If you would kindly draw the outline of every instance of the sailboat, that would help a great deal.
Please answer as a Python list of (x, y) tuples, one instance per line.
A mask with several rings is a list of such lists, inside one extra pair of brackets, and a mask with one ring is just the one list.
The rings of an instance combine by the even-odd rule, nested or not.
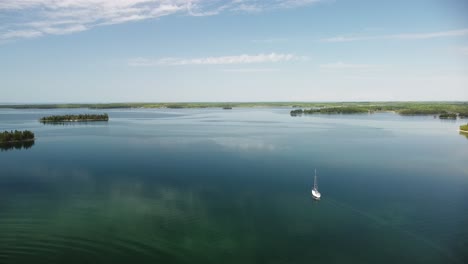
[(318, 190), (317, 179), (316, 170), (315, 168), (314, 182), (314, 186), (311, 192), (312, 194), (313, 199), (316, 200), (320, 200), (321, 196), (320, 192)]

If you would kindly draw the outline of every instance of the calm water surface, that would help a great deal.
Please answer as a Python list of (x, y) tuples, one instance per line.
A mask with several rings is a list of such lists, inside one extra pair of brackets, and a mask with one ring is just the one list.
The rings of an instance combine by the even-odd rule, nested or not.
[[(443, 121), (429, 117), (404, 117), (390, 113), (367, 115), (319, 115), (300, 117), (289, 117), (289, 109), (198, 109), (173, 110), (165, 109), (108, 110), (110, 122), (61, 125), (42, 125), (37, 120), (44, 115), (91, 112), (104, 112), (84, 109), (66, 110), (0, 110), (0, 130), (29, 129), (36, 133), (37, 139), (31, 148), (0, 151), (0, 263), (468, 263), (468, 139), (456, 131), (462, 121)], [(314, 203), (310, 194), (315, 167), (318, 171), (322, 201)]]

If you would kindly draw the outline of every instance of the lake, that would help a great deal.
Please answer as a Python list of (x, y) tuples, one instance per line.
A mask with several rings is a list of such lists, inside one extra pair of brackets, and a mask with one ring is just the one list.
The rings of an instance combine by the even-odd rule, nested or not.
[[(0, 263), (426, 263), (468, 263), (468, 138), (457, 132), (458, 126), (468, 120), (455, 121), (435, 119), (431, 116), (406, 117), (391, 113), (348, 115), (317, 115), (290, 117), (288, 108), (236, 108), (232, 110), (212, 109), (138, 109), (94, 110), (82, 109), (24, 110), (0, 109), (0, 130), (29, 129), (37, 135), (34, 145), (24, 149), (4, 149), (0, 153)], [(61, 125), (41, 124), (37, 119), (48, 114), (109, 113), (109, 122), (74, 123)], [(314, 201), (311, 196), (315, 167), (322, 201)]]

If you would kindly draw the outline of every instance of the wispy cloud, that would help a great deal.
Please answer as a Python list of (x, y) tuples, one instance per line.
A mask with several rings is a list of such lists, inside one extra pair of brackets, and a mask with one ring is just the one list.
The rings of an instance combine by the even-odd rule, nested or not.
[(278, 1), (269, 1), (272, 2), (276, 2), (276, 7), (279, 8), (293, 8), (310, 5), (310, 4), (314, 4), (318, 2), (321, 2), (321, 0), (290, 0), (280, 1), (276, 0)]
[(242, 3), (233, 9), (235, 11), (239, 11), (249, 13), (258, 13), (263, 11), (263, 9), (260, 5), (254, 4), (246, 4)]
[(232, 5), (232, 11), (238, 11), (250, 13), (256, 13), (261, 12), (266, 10), (283, 9), (296, 8), (314, 4), (319, 2), (323, 2), (325, 0), (269, 0), (271, 1), (266, 0), (262, 1), (250, 0), (235, 0), (231, 1)]
[(138, 67), (160, 66), (165, 65), (177, 66), (192, 65), (221, 65), (244, 64), (267, 63), (275, 63), (280, 62), (291, 61), (304, 60), (308, 58), (291, 54), (283, 54), (273, 53), (265, 54), (261, 54), (253, 55), (242, 54), (244, 55), (230, 56), (207, 57), (199, 58), (170, 58), (172, 57), (158, 59), (140, 58), (136, 58), (129, 60), (128, 64), (129, 66)]
[(459, 30), (440, 31), (436, 32), (422, 33), (416, 33), (394, 34), (388, 35), (366, 36), (340, 36), (329, 38), (320, 39), (321, 41), (328, 42), (349, 42), (353, 41), (376, 40), (396, 39), (405, 40), (415, 40), (436, 38), (447, 37), (453, 37), (468, 36), (468, 29), (457, 29)]
[[(97, 26), (117, 24), (156, 18), (170, 15), (179, 14), (194, 16), (208, 16), (217, 15), (223, 12), (262, 12), (268, 10), (290, 8), (296, 8), (314, 4), (321, 0), (277, 0), (271, 1), (261, 0), (144, 0), (13, 0), (9, 1), (0, 1), (0, 17), (9, 18), (0, 29), (0, 40), (7, 40), (38, 37), (50, 34), (54, 35), (65, 34), (87, 30)], [(18, 13), (23, 14), (18, 17)]]
[(2, 38), (6, 39), (17, 38), (33, 38), (42, 36), (43, 34), (42, 32), (35, 30), (14, 30), (12, 31), (7, 31), (3, 33)]
[(337, 63), (322, 64), (321, 63), (320, 68), (325, 69), (372, 69), (377, 67), (376, 65), (364, 64), (353, 64), (341, 62), (335, 62)]

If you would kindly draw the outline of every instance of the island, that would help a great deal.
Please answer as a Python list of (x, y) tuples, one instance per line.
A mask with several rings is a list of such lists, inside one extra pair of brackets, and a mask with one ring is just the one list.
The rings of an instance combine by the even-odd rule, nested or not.
[(346, 107), (324, 107), (307, 109), (301, 110), (303, 109), (296, 109), (291, 111), (290, 114), (292, 116), (296, 116), (304, 114), (352, 114), (371, 113), (375, 111), (376, 110), (371, 110), (370, 108), (362, 107), (344, 106)]
[(230, 106), (225, 106), (221, 109), (228, 110), (232, 110), (232, 107)]
[(439, 118), (442, 119), (457, 119), (457, 114), (455, 113), (443, 113), (439, 115)]
[(28, 130), (20, 131), (17, 130), (13, 131), (5, 131), (1, 133), (0, 134), (0, 143), (13, 143), (18, 142), (33, 141), (35, 138), (34, 133)]
[(28, 130), (20, 131), (16, 130), (14, 131), (8, 131), (0, 132), (0, 150), (20, 149), (24, 148), (26, 149), (31, 148), (34, 144), (35, 137), (34, 133)]
[(90, 114), (68, 115), (56, 115), (44, 117), (40, 118), (40, 122), (45, 123), (50, 122), (54, 123), (67, 122), (81, 122), (102, 121), (107, 121), (109, 120), (109, 116), (105, 113), (106, 114)]

